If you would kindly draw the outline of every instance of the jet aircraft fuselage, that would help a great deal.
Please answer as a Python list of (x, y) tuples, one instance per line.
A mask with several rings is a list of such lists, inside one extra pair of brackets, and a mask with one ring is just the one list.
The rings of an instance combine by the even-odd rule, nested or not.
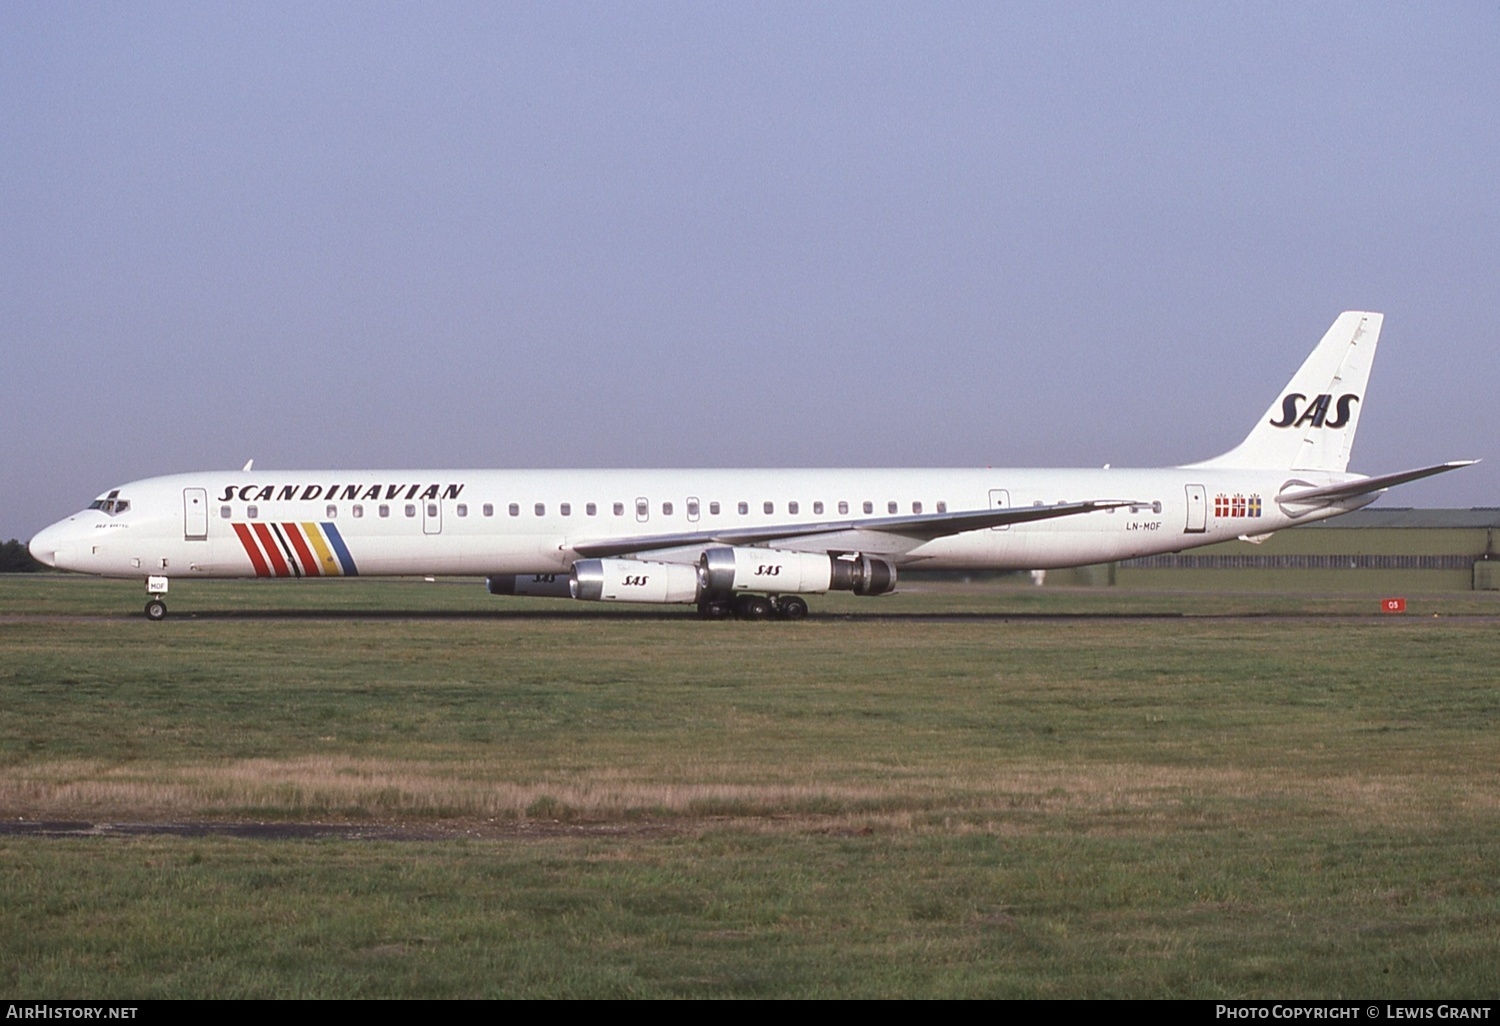
[(1121, 560), (1269, 533), (1359, 509), (1392, 485), (1462, 466), (1453, 462), (1369, 479), (1346, 470), (1381, 322), (1380, 314), (1343, 313), (1241, 445), (1225, 455), (1193, 465), (1157, 469), (423, 470), (244, 471), (177, 474), (123, 484), (31, 539), (32, 554), (56, 568), (106, 576), (148, 578), (148, 616), (161, 618), (167, 578), (483, 575), (495, 592), (628, 601), (696, 603), (705, 615), (800, 616), (808, 609), (800, 595), (841, 589), (871, 596), (891, 591), (901, 569), (1045, 569)]

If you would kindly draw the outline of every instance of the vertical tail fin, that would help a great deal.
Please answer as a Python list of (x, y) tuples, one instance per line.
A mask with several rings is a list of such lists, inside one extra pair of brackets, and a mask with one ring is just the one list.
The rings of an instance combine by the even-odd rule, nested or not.
[(1216, 468), (1283, 469), (1344, 472), (1347, 468), (1371, 367), (1383, 321), (1381, 313), (1353, 311), (1342, 313), (1241, 445), (1220, 456), (1190, 466)]

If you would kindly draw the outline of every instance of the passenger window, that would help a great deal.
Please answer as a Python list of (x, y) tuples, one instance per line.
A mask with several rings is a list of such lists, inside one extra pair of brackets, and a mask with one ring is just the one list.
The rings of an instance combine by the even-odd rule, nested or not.
[(545, 516), (545, 503), (536, 503), (534, 506), (534, 516), (541, 517)]
[(720, 503), (716, 501), (711, 501), (709, 505), (709, 514), (716, 516), (720, 515)]
[(847, 515), (849, 511), (849, 506), (847, 501), (840, 501), (837, 508), (840, 515)]
[(426, 509), (426, 516), (429, 518), (435, 518), (439, 516), (439, 508), (437, 503), (428, 503)]
[(820, 501), (815, 501), (813, 505), (813, 511), (814, 515), (822, 515), (824, 512), (824, 504)]
[(330, 504), (325, 507), (325, 514), (328, 519), (335, 519), (337, 515), (337, 506)]
[(592, 517), (597, 515), (597, 504), (592, 502), (586, 504), (585, 511), (586, 511), (586, 515)]
[(638, 498), (636, 501), (636, 516), (638, 520), (646, 520), (649, 516), (649, 502), (644, 498)]
[(482, 515), (485, 517), (492, 517), (494, 513), (494, 509), (493, 504), (485, 503), (482, 507)]
[(662, 512), (664, 516), (671, 516), (673, 513), (673, 503), (669, 502), (663, 502), (662, 507)]
[(358, 518), (362, 518), (363, 514), (363, 508), (362, 504), (354, 504), (351, 511), (353, 517)]
[(687, 502), (687, 515), (691, 518), (697, 518), (700, 514), (700, 507), (698, 501), (694, 499)]
[(765, 514), (770, 515), (774, 513), (774, 503), (769, 501), (763, 503), (763, 510)]
[(231, 507), (226, 505), (221, 507), (220, 514), (223, 519), (231, 519)]
[(737, 509), (740, 515), (747, 515), (749, 506), (747, 502), (742, 501), (738, 503)]
[(936, 511), (941, 514), (947, 512), (947, 505), (946, 501), (940, 501), (936, 505)]
[(863, 502), (863, 512), (866, 514), (872, 514), (874, 509), (873, 502), (867, 500)]
[(912, 510), (913, 514), (921, 514), (923, 510), (923, 504), (919, 501), (914, 501), (912, 504)]
[(247, 517), (250, 519), (254, 519), (258, 518), (258, 506), (254, 505), (247, 506)]
[(466, 504), (458, 504), (456, 507), (456, 514), (460, 517), (467, 517), (468, 508)]
[(565, 517), (571, 515), (571, 503), (562, 503), (560, 506), (560, 515)]
[(413, 504), (406, 504), (404, 510), (406, 517), (411, 518), (416, 517), (416, 506)]
[(511, 503), (508, 507), (508, 514), (513, 517), (518, 517), (520, 514), (520, 508), (518, 503)]
[(381, 504), (378, 508), (378, 515), (382, 518), (387, 518), (389, 515), (390, 509), (389, 505)]
[(613, 515), (618, 517), (624, 515), (625, 511), (624, 503), (620, 502), (614, 502), (612, 508)]
[(898, 511), (898, 503), (893, 500), (888, 502), (888, 514), (896, 514)]
[(799, 503), (795, 501), (791, 501), (788, 505), (788, 512), (792, 515), (797, 515), (799, 512)]

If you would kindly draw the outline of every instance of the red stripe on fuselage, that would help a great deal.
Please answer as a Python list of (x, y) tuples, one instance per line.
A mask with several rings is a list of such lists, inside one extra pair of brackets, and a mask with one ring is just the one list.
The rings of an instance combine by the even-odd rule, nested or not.
[(233, 523), (233, 527), (253, 565), (257, 576), (270, 576), (270, 571), (247, 525), (242, 523)]
[(288, 539), (308, 576), (318, 576), (320, 572), (316, 559), (302, 536), (301, 530), (296, 523), (283, 523), (282, 527)]
[(253, 526), (256, 537), (260, 540), (276, 576), (290, 576), (291, 571), (283, 558), (279, 546), (265, 523), (257, 523)]

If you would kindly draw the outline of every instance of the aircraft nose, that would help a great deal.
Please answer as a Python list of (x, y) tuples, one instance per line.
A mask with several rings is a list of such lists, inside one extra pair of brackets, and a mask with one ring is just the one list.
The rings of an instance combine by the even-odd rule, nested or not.
[(47, 527), (34, 536), (27, 545), (33, 558), (51, 567), (58, 566), (59, 552), (63, 545), (64, 525), (60, 523)]

